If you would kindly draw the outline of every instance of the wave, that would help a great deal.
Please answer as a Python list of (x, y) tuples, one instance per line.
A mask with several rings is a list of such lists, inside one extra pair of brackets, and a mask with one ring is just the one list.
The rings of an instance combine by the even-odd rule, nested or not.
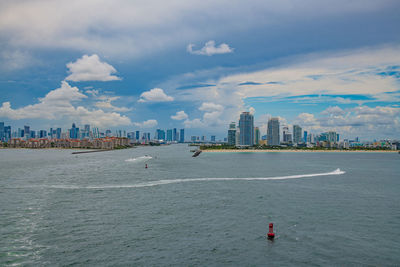
[(147, 155), (143, 156), (142, 156), (134, 158), (127, 159), (124, 161), (129, 162), (144, 162), (149, 160), (153, 158), (152, 157)]
[(179, 179), (159, 180), (142, 183), (134, 184), (112, 185), (85, 186), (84, 187), (76, 186), (68, 186), (60, 185), (46, 186), (47, 188), (64, 189), (107, 189), (130, 188), (137, 188), (157, 186), (177, 183), (192, 182), (218, 181), (256, 181), (279, 180), (296, 179), (321, 176), (340, 175), (345, 174), (345, 171), (339, 170), (341, 169), (336, 169), (335, 171), (323, 173), (305, 174), (287, 176), (269, 177), (256, 177), (234, 178), (195, 178)]

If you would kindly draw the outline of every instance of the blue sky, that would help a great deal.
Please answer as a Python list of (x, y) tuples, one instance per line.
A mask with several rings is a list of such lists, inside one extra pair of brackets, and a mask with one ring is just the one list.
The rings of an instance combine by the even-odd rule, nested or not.
[(135, 130), (154, 132), (156, 128), (186, 128), (188, 135), (215, 135), (224, 138), (229, 121), (236, 121), (241, 111), (252, 111), (263, 134), (269, 117), (280, 116), (282, 124), (290, 125), (296, 123), (313, 133), (336, 129), (344, 137), (359, 137), (367, 139), (400, 138), (400, 31), (399, 2), (386, 0), (324, 1), (311, 0), (301, 1), (147, 1), (62, 1), (39, 0), (35, 1), (0, 1), (0, 120), (14, 127), (21, 127), (28, 124), (37, 129), (53, 127), (69, 128), (72, 122), (80, 124), (89, 123), (100, 128)]

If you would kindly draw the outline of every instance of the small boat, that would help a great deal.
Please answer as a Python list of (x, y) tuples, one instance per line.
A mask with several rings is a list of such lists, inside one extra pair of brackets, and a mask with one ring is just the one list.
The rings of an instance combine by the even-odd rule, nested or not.
[(200, 150), (198, 150), (195, 152), (194, 153), (192, 156), (192, 157), (196, 157), (200, 155), (202, 151)]

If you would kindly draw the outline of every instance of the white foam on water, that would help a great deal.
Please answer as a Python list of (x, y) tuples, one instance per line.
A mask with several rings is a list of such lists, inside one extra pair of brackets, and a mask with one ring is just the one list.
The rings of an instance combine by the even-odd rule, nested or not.
[(137, 188), (157, 186), (177, 183), (192, 182), (220, 181), (256, 181), (279, 180), (298, 179), (305, 178), (323, 176), (337, 175), (341, 175), (346, 172), (339, 169), (335, 169), (337, 170), (331, 172), (310, 174), (293, 175), (289, 176), (267, 177), (256, 177), (234, 178), (198, 178), (176, 179), (160, 180), (147, 182), (143, 183), (134, 184), (112, 185), (85, 186), (84, 187), (59, 185), (46, 186), (47, 188), (66, 189), (107, 189), (130, 188)]
[(144, 155), (146, 156), (141, 156), (139, 157), (126, 159), (125, 162), (144, 162), (149, 160), (153, 158), (150, 156)]

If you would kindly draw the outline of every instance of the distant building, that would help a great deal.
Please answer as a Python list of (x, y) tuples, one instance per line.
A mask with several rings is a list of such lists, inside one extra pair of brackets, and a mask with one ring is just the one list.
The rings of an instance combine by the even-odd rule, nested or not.
[(180, 136), (178, 137), (180, 137), (179, 141), (180, 143), (184, 143), (185, 141), (185, 130), (184, 129), (180, 129)]
[(283, 137), (282, 142), (286, 144), (292, 143), (292, 135), (289, 130), (289, 127), (288, 126), (284, 126), (282, 131)]
[(254, 144), (254, 116), (249, 112), (243, 112), (240, 116), (239, 124), (240, 132), (240, 145), (243, 146), (253, 146)]
[(72, 127), (69, 131), (69, 137), (72, 139), (78, 139), (79, 133), (79, 128), (76, 127), (75, 122), (74, 124), (73, 122)]
[(279, 119), (277, 118), (272, 118), (268, 121), (267, 138), (268, 145), (274, 146), (280, 144), (280, 135), (279, 130), (280, 132)]
[(135, 133), (135, 137), (136, 141), (139, 141), (140, 139), (140, 131), (136, 131)]
[(157, 129), (156, 131), (155, 138), (153, 139), (160, 140), (165, 140), (165, 131), (160, 129)]
[(240, 130), (239, 125), (236, 129), (236, 135), (235, 142), (235, 146), (239, 146), (240, 144)]
[(204, 135), (201, 137), (201, 141), (204, 142), (206, 141), (206, 136)]
[(0, 141), (4, 141), (5, 137), (5, 129), (4, 122), (0, 122)]
[(173, 139), (172, 129), (168, 129), (167, 131), (167, 135), (166, 140), (167, 141), (171, 142)]
[(178, 141), (177, 130), (175, 127), (173, 130), (173, 141)]
[(254, 143), (255, 145), (259, 145), (260, 143), (260, 131), (259, 127), (255, 127), (254, 130)]
[(302, 137), (302, 128), (298, 125), (293, 125), (293, 143), (298, 144), (303, 142)]
[(216, 142), (216, 136), (214, 135), (212, 135), (210, 141), (212, 142)]
[(304, 131), (303, 134), (303, 142), (306, 143), (307, 143), (308, 132), (306, 131)]
[(231, 122), (229, 126), (228, 132), (228, 136), (227, 139), (228, 145), (233, 146), (237, 145), (236, 144), (236, 124), (235, 122)]
[(30, 136), (30, 126), (24, 126), (24, 137), (29, 138)]

